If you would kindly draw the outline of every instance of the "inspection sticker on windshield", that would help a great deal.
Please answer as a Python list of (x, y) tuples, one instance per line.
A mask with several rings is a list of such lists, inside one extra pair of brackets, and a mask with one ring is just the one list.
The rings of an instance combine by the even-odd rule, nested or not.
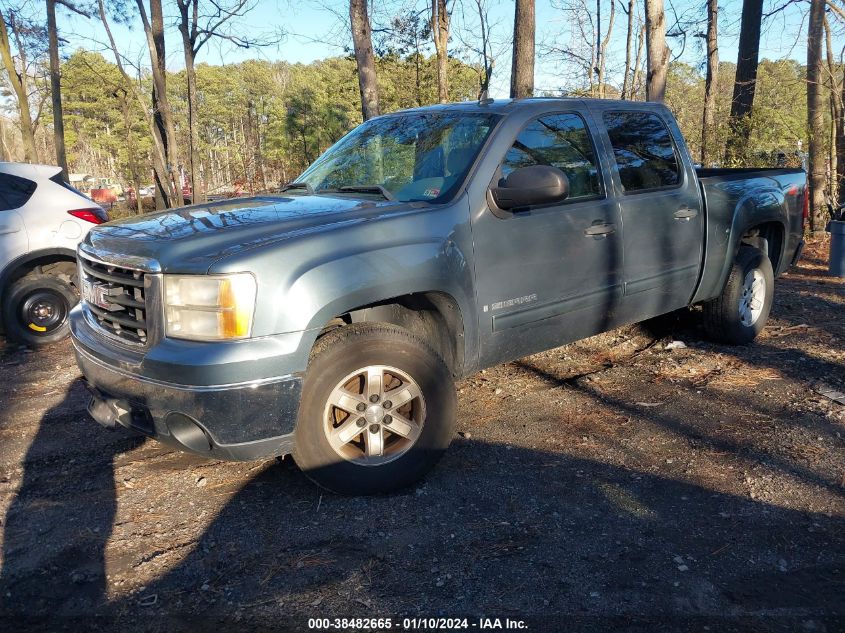
[(424, 196), (432, 198), (436, 197), (440, 195), (440, 189), (436, 188), (428, 188), (430, 189), (426, 189), (423, 193)]

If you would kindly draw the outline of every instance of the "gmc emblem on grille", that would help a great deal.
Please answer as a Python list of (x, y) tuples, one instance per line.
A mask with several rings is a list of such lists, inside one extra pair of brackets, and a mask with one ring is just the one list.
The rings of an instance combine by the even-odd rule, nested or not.
[(88, 280), (83, 280), (82, 285), (82, 297), (84, 301), (107, 310), (111, 310), (121, 307), (114, 304), (109, 301), (110, 289), (107, 284), (96, 282), (92, 282)]

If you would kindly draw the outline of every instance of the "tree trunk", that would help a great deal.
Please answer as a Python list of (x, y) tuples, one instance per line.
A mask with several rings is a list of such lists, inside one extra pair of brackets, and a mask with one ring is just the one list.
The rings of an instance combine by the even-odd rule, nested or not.
[(646, 28), (647, 72), (646, 81), (646, 100), (651, 101), (663, 102), (665, 97), (666, 82), (670, 52), (666, 44), (666, 35), (665, 16), (663, 0), (645, 0)]
[(825, 167), (824, 138), (825, 134), (824, 111), (821, 82), (822, 64), (823, 28), (825, 5), (825, 0), (811, 0), (808, 30), (807, 59), (807, 91), (809, 151), (810, 219), (810, 227), (813, 232), (822, 231), (825, 225), (825, 202), (824, 198), (825, 178)]
[(48, 31), (51, 96), (53, 115), (53, 133), (57, 164), (62, 168), (62, 174), (66, 180), (68, 176), (68, 169), (64, 136), (64, 125), (62, 108), (59, 51), (58, 36), (56, 20), (56, 5), (55, 0), (46, 0), (47, 22)]
[(718, 88), (718, 0), (707, 0), (707, 32), (706, 36), (707, 58), (704, 105), (702, 123), (701, 164), (706, 167), (711, 164), (715, 156), (715, 141), (716, 137), (715, 122), (716, 95)]
[(162, 184), (166, 207), (184, 206), (181, 183), (174, 121), (167, 93), (165, 59), (166, 61), (162, 0), (150, 0), (150, 15), (148, 20), (143, 0), (135, 0), (141, 16), (150, 54), (153, 85), (153, 106), (161, 126), (161, 134), (165, 157), (164, 171), (158, 181)]
[(628, 5), (628, 15), (626, 37), (625, 66), (622, 90), (620, 95), (622, 99), (629, 99), (631, 72), (632, 56), (634, 32), (635, 4), (636, 0), (629, 0)]
[(641, 77), (642, 75), (641, 68), (643, 45), (645, 41), (646, 31), (646, 26), (643, 24), (640, 29), (634, 66), (633, 69), (632, 80), (629, 99), (634, 99), (635, 96), (639, 91), (641, 84)]
[(198, 97), (197, 92), (195, 62), (193, 51), (189, 46), (185, 50), (185, 57), (188, 99), (188, 121), (189, 133), (188, 170), (192, 194), (192, 204), (206, 202), (206, 188), (201, 171), (201, 161), (199, 149)]
[(188, 110), (189, 146), (187, 156), (187, 169), (191, 190), (191, 203), (201, 203), (206, 201), (206, 184), (203, 179), (200, 167), (201, 161), (199, 150), (198, 102), (196, 79), (195, 60), (197, 52), (195, 45), (199, 9), (197, 0), (188, 2), (177, 0), (180, 17), (178, 27), (182, 37), (186, 74), (188, 101)]
[(6, 142), (5, 125), (5, 121), (4, 117), (0, 116), (0, 161), (6, 162), (10, 161), (10, 158)]
[(533, 96), (534, 86), (535, 40), (536, 25), (534, 0), (516, 0), (515, 11), (511, 81), (510, 94), (511, 98), (521, 98)]
[(447, 0), (432, 0), (432, 10), (431, 29), (436, 51), (437, 63), (438, 101), (444, 103), (448, 101), (448, 44), (450, 21), (447, 5)]
[(166, 151), (160, 128), (153, 113), (149, 113), (149, 108), (137, 84), (127, 72), (123, 63), (123, 58), (114, 39), (105, 11), (104, 0), (98, 0), (97, 5), (99, 15), (108, 39), (109, 45), (115, 58), (115, 62), (128, 90), (132, 92), (136, 99), (147, 123), (153, 143), (153, 149), (152, 153), (154, 174), (156, 182), (160, 185), (156, 190), (157, 198), (160, 196), (161, 192), (166, 190), (175, 197), (172, 183), (167, 178), (161, 179), (160, 176), (167, 173), (167, 160)]
[[(26, 77), (26, 59), (22, 51), (18, 53), (21, 58), (21, 73), (18, 72), (12, 52), (5, 17), (0, 10), (0, 54), (17, 101), (25, 162), (38, 162), (38, 158), (35, 140), (34, 130), (28, 98), (28, 83)], [(14, 15), (10, 15), (11, 25), (14, 32), (15, 26)]]
[[(610, 41), (613, 29), (615, 17), (615, 2), (611, 2), (607, 30), (604, 37), (600, 39), (598, 49), (598, 56), (599, 60), (597, 74), (599, 94), (600, 98), (606, 98), (606, 91), (604, 78), (605, 74), (607, 49)], [(597, 5), (600, 6), (601, 0), (597, 0)], [(600, 27), (598, 32), (600, 35)]]
[(837, 150), (838, 131), (843, 117), (843, 103), (841, 99), (841, 88), (834, 55), (831, 30), (829, 22), (826, 17), (823, 22), (824, 28), (827, 67), (826, 72), (829, 82), (829, 97), (831, 118), (830, 125), (829, 152), (829, 170), (830, 174), (829, 189), (829, 198), (832, 202), (838, 200), (841, 184), (838, 177), (839, 171), (839, 156)]
[(840, 119), (837, 123), (835, 140), (837, 157), (837, 173), (839, 204), (845, 204), (845, 74), (840, 81), (840, 91), (839, 95), (840, 109)]
[(114, 94), (120, 101), (121, 111), (126, 132), (126, 143), (128, 164), (130, 173), (131, 181), (135, 191), (136, 203), (136, 210), (138, 215), (143, 214), (143, 206), (142, 199), (140, 194), (141, 182), (137, 161), (135, 140), (132, 128), (131, 113), (128, 96), (125, 90), (117, 90)]
[(763, 0), (745, 0), (743, 4), (738, 51), (737, 65), (729, 123), (730, 131), (726, 147), (725, 162), (730, 163), (741, 157), (748, 146), (751, 130), (751, 116), (756, 87), (760, 38), (762, 19)]
[(362, 107), (362, 114), (365, 121), (379, 115), (379, 100), (375, 62), (372, 44), (371, 27), (367, 9), (367, 0), (350, 0), (350, 19), (355, 57), (357, 65)]

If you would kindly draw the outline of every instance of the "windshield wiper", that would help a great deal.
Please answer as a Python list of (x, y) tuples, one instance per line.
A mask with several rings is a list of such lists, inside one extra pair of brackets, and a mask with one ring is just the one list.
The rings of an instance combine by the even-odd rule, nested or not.
[(396, 199), (391, 192), (381, 185), (350, 185), (348, 186), (343, 186), (338, 188), (339, 192), (361, 193), (370, 194), (377, 194), (382, 196), (389, 201), (395, 201)]
[(314, 190), (308, 183), (302, 182), (290, 182), (282, 187), (280, 191), (285, 192), (291, 190), (304, 190), (307, 194), (312, 195), (314, 194)]

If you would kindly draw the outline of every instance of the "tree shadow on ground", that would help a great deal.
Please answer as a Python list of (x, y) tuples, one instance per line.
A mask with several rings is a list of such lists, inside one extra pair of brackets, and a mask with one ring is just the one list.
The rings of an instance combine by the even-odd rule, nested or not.
[[(140, 592), (106, 602), (105, 548), (116, 516), (113, 457), (137, 444), (135, 437), (93, 432), (83, 414), (84, 394), (78, 381), (71, 386), (64, 402), (46, 414), (26, 457), (23, 484), (4, 522), (3, 615), (7, 622), (43, 629), (206, 631), (213, 627), (307, 631), (307, 617), (480, 615), (535, 618), (534, 630), (682, 629), (741, 630), (825, 630), (845, 623), (845, 522), (842, 517), (792, 510), (690, 483), (676, 473), (635, 470), (578, 456), (496, 443), (458, 440), (428, 481), (403, 493), (361, 499), (319, 493), (295, 467), (269, 465), (231, 496), (188, 554)], [(96, 439), (69, 460), (61, 445), (79, 432)], [(749, 450), (724, 443), (724, 452)], [(162, 545), (151, 537), (149, 551)]]
[[(91, 612), (105, 601), (105, 549), (115, 519), (116, 505), (113, 459), (115, 455), (135, 447), (143, 440), (126, 432), (106, 433), (84, 414), (89, 395), (80, 378), (69, 384), (64, 400), (44, 414), (22, 464), (24, 471), (21, 484), (3, 520), (3, 566), (0, 572), (0, 615), (8, 618), (10, 613), (19, 614), (82, 613)], [(4, 425), (13, 424), (15, 420), (5, 420)]]
[[(135, 596), (112, 604), (110, 612), (125, 625), (144, 619), (143, 629), (163, 630), (178, 626), (200, 631), (214, 624), (252, 627), (277, 623), (284, 630), (305, 630), (305, 617), (334, 616), (487, 614), (502, 617), (534, 616), (549, 624), (555, 614), (586, 618), (580, 628), (605, 631), (615, 617), (642, 619), (649, 624), (715, 624), (721, 630), (743, 629), (743, 617), (756, 616), (749, 630), (784, 630), (822, 618), (845, 616), (845, 607), (839, 599), (845, 589), (844, 520), (790, 510), (718, 492), (653, 473), (643, 473), (573, 456), (478, 442), (461, 442), (426, 485), (412, 492), (358, 500), (325, 495), (318, 507), (301, 474), (292, 469), (268, 468), (242, 488), (222, 510), (189, 555), (145, 590), (157, 596), (157, 606), (146, 610)], [(306, 508), (295, 504), (300, 495), (309, 501)]]

